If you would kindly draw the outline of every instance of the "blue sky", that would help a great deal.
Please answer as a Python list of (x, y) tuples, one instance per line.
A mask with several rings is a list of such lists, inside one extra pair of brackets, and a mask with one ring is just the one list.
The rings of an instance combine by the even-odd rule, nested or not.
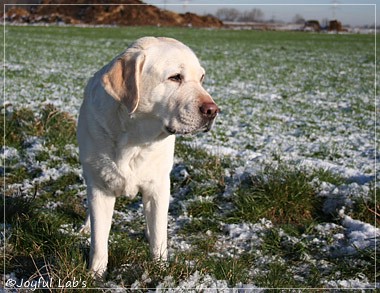
[(228, 7), (235, 8), (239, 10), (249, 10), (253, 8), (258, 8), (263, 11), (265, 19), (269, 19), (282, 20), (287, 22), (292, 20), (295, 15), (299, 14), (306, 19), (316, 19), (320, 21), (324, 19), (332, 19), (334, 16), (343, 23), (355, 26), (360, 25), (371, 25), (375, 24), (375, 6), (376, 2), (380, 2), (375, 0), (300, 0), (272, 0), (268, 1), (262, 0), (207, 0), (145, 0), (144, 2), (149, 4), (158, 5), (162, 8), (182, 13), (189, 11), (200, 14), (204, 14), (216, 12), (216, 10), (222, 7)]

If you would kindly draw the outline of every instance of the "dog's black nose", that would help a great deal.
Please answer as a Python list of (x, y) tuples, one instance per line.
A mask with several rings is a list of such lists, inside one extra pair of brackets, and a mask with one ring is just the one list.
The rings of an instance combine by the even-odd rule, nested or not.
[(216, 104), (212, 102), (208, 102), (203, 104), (202, 104), (200, 108), (201, 113), (207, 117), (208, 118), (212, 119), (216, 117), (216, 116), (220, 111), (220, 110)]

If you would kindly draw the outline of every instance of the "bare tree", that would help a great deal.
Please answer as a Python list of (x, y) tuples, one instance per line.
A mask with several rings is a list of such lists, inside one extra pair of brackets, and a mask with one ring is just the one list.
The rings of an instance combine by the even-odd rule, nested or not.
[(243, 12), (238, 19), (238, 21), (245, 22), (258, 22), (263, 20), (264, 13), (259, 9), (256, 8), (252, 9), (253, 10)]
[(293, 23), (299, 24), (303, 24), (305, 23), (305, 19), (299, 14), (296, 14), (293, 18)]
[(237, 9), (233, 8), (221, 8), (216, 11), (216, 17), (223, 21), (236, 21), (240, 15), (240, 13)]

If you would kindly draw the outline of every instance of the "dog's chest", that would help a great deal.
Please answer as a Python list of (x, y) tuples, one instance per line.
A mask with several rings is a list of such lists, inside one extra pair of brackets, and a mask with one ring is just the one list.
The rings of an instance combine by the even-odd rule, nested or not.
[(126, 181), (126, 186), (125, 193), (127, 196), (134, 197), (142, 188), (145, 189), (149, 188), (152, 183), (162, 181), (162, 176), (169, 175), (172, 165), (173, 155), (167, 152), (167, 148), (162, 149), (162, 145), (158, 144), (158, 145), (153, 144), (153, 145), (146, 146), (122, 147), (118, 149), (116, 156), (116, 163)]
[(116, 159), (115, 161), (119, 169), (124, 177), (126, 181), (126, 185), (125, 194), (130, 197), (134, 197), (138, 192), (145, 179), (150, 176), (151, 172), (147, 163), (147, 160), (149, 156), (148, 152), (140, 147), (119, 147), (116, 153)]

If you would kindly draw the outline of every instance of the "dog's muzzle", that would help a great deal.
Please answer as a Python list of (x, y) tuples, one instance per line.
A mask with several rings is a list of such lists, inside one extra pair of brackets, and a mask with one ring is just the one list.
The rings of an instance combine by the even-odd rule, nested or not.
[(203, 123), (198, 127), (193, 129), (191, 128), (185, 127), (181, 129), (176, 129), (172, 127), (168, 126), (165, 126), (165, 131), (170, 134), (191, 134), (201, 132), (207, 132), (211, 130), (214, 124), (215, 120), (215, 119), (220, 112), (220, 110), (217, 105), (213, 102), (209, 102), (202, 104), (199, 108)]

